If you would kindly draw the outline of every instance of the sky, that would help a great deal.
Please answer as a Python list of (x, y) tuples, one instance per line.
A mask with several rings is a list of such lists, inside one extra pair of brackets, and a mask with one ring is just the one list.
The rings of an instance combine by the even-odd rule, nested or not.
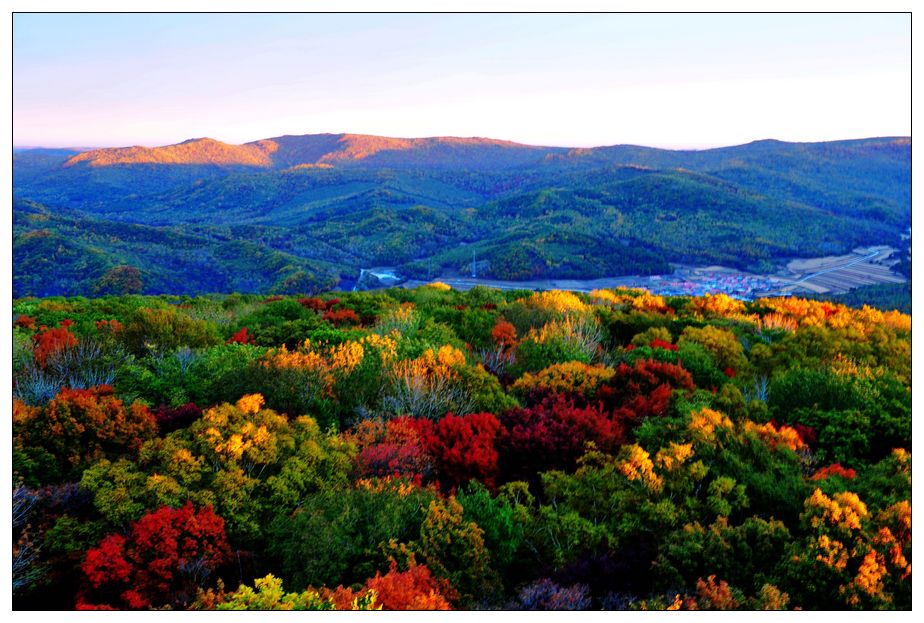
[(708, 148), (770, 138), (802, 142), (911, 134), (911, 18), (908, 14), (736, 15), (720, 14), (462, 15), (342, 14), (33, 14), (14, 15), (13, 68), (14, 146), (94, 146), (161, 145), (206, 136), (234, 144), (282, 135), (347, 132), (401, 137), (480, 136), (540, 145), (581, 146), (632, 144), (672, 148)]

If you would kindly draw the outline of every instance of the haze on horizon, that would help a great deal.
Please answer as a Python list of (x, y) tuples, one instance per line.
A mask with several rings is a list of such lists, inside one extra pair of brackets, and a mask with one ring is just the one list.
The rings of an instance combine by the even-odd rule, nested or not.
[(353, 133), (398, 137), (477, 136), (537, 145), (577, 147), (624, 144), (672, 148), (704, 148), (740, 144), (763, 138), (808, 141), (910, 135), (911, 77), (910, 16), (902, 14), (850, 15), (566, 15), (148, 14), (18, 14), (14, 16), (14, 146), (81, 147), (172, 144), (204, 135), (233, 145), (286, 134)]

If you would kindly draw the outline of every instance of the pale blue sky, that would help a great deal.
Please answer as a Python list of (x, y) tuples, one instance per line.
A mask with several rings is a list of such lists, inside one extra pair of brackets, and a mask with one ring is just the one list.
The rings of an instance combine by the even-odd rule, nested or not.
[(485, 136), (535, 144), (585, 146), (631, 143), (667, 147), (701, 147), (735, 144), (763, 138), (804, 141), (910, 134), (911, 61), (910, 15), (354, 15), (17, 14), (14, 19), (14, 145), (159, 145), (206, 135), (232, 144), (284, 134), (351, 132), (398, 136)]

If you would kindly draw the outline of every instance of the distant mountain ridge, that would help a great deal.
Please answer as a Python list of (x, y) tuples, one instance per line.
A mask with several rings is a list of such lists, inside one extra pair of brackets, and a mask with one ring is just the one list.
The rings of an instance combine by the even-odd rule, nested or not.
[(767, 139), (741, 145), (700, 150), (672, 150), (631, 145), (618, 145), (583, 148), (527, 145), (504, 140), (476, 137), (464, 138), (458, 137), (399, 138), (357, 134), (314, 134), (310, 135), (287, 135), (235, 145), (208, 138), (189, 139), (177, 144), (155, 147), (118, 147), (94, 149), (76, 154), (65, 161), (64, 167), (86, 164), (95, 167), (140, 164), (163, 164), (232, 166), (282, 169), (300, 165), (350, 163), (370, 159), (369, 164), (378, 164), (375, 156), (387, 163), (408, 163), (425, 159), (432, 165), (444, 159), (456, 160), (465, 156), (476, 164), (494, 158), (502, 163), (512, 160), (519, 164), (576, 160), (586, 162), (601, 161), (628, 164), (627, 158), (657, 155), (659, 159), (696, 160), (747, 150), (773, 149), (782, 145), (799, 146), (826, 145), (848, 149), (859, 144), (867, 148), (911, 145), (909, 137), (889, 137), (813, 143), (791, 143)]
[(398, 138), (353, 134), (318, 134), (295, 136), (289, 135), (260, 140), (238, 145), (232, 145), (209, 138), (190, 139), (177, 144), (151, 148), (137, 146), (131, 147), (95, 149), (74, 155), (64, 163), (65, 168), (82, 164), (97, 167), (132, 164), (173, 164), (285, 168), (301, 165), (341, 163), (366, 159), (385, 152), (417, 151), (429, 158), (466, 153), (472, 156), (484, 157), (484, 151), (512, 150), (531, 155), (563, 151), (567, 149), (530, 146), (497, 139), (448, 137), (414, 138)]
[[(16, 150), (13, 155), (15, 295), (92, 293), (107, 271), (126, 264), (140, 269), (146, 292), (187, 293), (241, 291), (306, 292), (351, 284), (363, 267), (390, 266), (403, 275), (420, 279), (470, 272), (474, 254), (479, 275), (501, 279), (584, 278), (670, 272), (673, 264), (719, 264), (764, 273), (785, 258), (847, 253), (856, 246), (887, 244), (903, 249), (911, 215), (911, 146), (909, 137), (886, 137), (814, 143), (792, 143), (770, 140), (706, 150), (670, 150), (628, 145), (581, 148), (535, 146), (484, 138), (397, 138), (350, 134), (280, 136), (235, 146), (205, 137), (162, 147)], [(172, 250), (171, 236), (183, 241), (181, 253)]]

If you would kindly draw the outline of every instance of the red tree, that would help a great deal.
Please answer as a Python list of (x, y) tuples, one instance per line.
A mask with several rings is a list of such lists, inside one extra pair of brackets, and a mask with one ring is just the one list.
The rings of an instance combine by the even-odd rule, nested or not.
[(324, 301), (316, 297), (306, 297), (298, 299), (299, 304), (308, 309), (316, 311), (322, 311), (326, 309), (326, 305)]
[(849, 480), (856, 478), (856, 471), (851, 468), (845, 468), (839, 463), (835, 463), (830, 465), (822, 467), (815, 472), (811, 478), (814, 481), (825, 479), (831, 476), (839, 476)]
[(504, 348), (509, 348), (515, 345), (517, 336), (515, 326), (502, 318), (498, 318), (492, 330), (492, 338), (497, 345)]
[(356, 313), (352, 309), (344, 308), (342, 309), (326, 311), (323, 316), (323, 320), (327, 321), (336, 326), (340, 326), (346, 324), (359, 324), (360, 321)]
[(237, 332), (230, 338), (226, 342), (226, 344), (230, 344), (234, 343), (241, 344), (255, 344), (255, 340), (253, 335), (248, 335), (248, 330), (245, 326)]
[(14, 326), (24, 328), (30, 330), (34, 330), (36, 327), (36, 319), (24, 314), (20, 314), (14, 322)]
[(384, 424), (368, 421), (361, 424), (354, 430), (353, 436), (359, 448), (355, 461), (356, 471), (359, 476), (404, 476), (413, 478), (428, 471), (431, 460), (424, 448), (418, 429), (410, 418), (403, 416), (389, 421)]
[(34, 348), (34, 356), (35, 360), (41, 367), (45, 367), (49, 357), (67, 348), (71, 348), (77, 345), (78, 341), (76, 337), (69, 331), (69, 326), (73, 324), (71, 320), (67, 319), (60, 322), (60, 327), (49, 329), (45, 326), (40, 327), (40, 332), (32, 337)]
[(629, 427), (648, 417), (664, 415), (674, 389), (691, 390), (695, 387), (690, 373), (678, 365), (649, 359), (645, 360), (638, 359), (632, 367), (621, 363), (612, 379), (598, 389), (597, 396), (605, 408), (612, 411), (615, 417)]
[(230, 557), (230, 549), (225, 538), (224, 521), (214, 513), (210, 505), (196, 512), (190, 501), (180, 509), (162, 507), (146, 515), (131, 525), (129, 535), (111, 534), (105, 537), (96, 548), (90, 550), (81, 566), (90, 589), (78, 595), (78, 609), (89, 609), (104, 606), (134, 609), (162, 606), (186, 606), (195, 598), (196, 590), (211, 572)]
[(514, 409), (502, 415), (502, 422), (509, 431), (501, 445), (501, 470), (505, 480), (534, 480), (538, 472), (554, 469), (570, 470), (576, 466), (577, 459), (585, 452), (586, 442), (593, 441), (600, 450), (611, 451), (624, 441), (623, 429), (620, 421), (610, 416), (598, 405), (578, 406), (572, 398), (560, 394), (548, 397), (532, 407), (525, 409)]
[(447, 490), (473, 479), (479, 480), (490, 489), (495, 489), (498, 467), (498, 455), (496, 444), (498, 438), (503, 436), (504, 430), (498, 418), (490, 413), (469, 414), (459, 417), (450, 413), (435, 423), (427, 419), (417, 419), (414, 424), (418, 430), (426, 452), (432, 457), (441, 485)]
[(173, 431), (188, 427), (193, 422), (201, 417), (203, 411), (194, 403), (190, 402), (183, 405), (173, 408), (163, 404), (153, 411), (152, 414), (157, 424), (159, 433), (163, 435)]
[(675, 345), (657, 338), (649, 343), (650, 348), (655, 349), (661, 349), (673, 351), (679, 351), (679, 346)]

